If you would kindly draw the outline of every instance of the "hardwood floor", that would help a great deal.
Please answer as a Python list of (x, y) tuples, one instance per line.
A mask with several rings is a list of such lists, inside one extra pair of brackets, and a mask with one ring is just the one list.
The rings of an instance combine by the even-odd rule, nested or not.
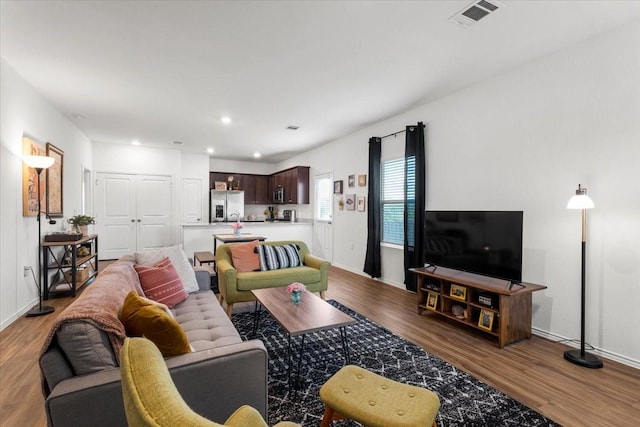
[[(562, 354), (566, 346), (537, 337), (498, 349), (495, 343), (477, 332), (453, 325), (436, 316), (417, 314), (415, 294), (332, 267), (327, 298), (336, 300), (410, 341), (418, 345), (559, 423), (566, 426), (636, 426), (640, 417), (640, 371), (606, 359), (604, 369), (594, 370), (582, 368), (564, 361)], [(66, 297), (46, 301), (57, 309), (52, 315), (33, 318), (20, 318), (0, 333), (0, 426), (46, 426), (38, 363), (38, 355), (46, 335), (57, 316), (73, 299)]]

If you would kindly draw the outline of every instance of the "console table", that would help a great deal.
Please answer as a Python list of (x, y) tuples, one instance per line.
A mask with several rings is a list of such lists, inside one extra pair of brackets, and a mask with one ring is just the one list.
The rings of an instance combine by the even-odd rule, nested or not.
[[(57, 293), (61, 292), (66, 293), (70, 292), (75, 298), (77, 289), (91, 280), (98, 274), (98, 235), (94, 234), (80, 238), (79, 240), (67, 241), (46, 241), (42, 243), (44, 272), (43, 277), (43, 299), (47, 300), (52, 293)], [(84, 256), (78, 256), (78, 249), (86, 246), (89, 250), (89, 254)], [(55, 269), (54, 283), (49, 284), (49, 272)], [(55, 248), (62, 248), (61, 253), (55, 254)], [(81, 266), (86, 268), (80, 269)]]
[(414, 268), (409, 270), (417, 275), (417, 292), (418, 314), (428, 311), (471, 327), (497, 339), (499, 348), (514, 342), (531, 337), (532, 293), (546, 288), (546, 286), (528, 283), (513, 283), (509, 281), (442, 267)]

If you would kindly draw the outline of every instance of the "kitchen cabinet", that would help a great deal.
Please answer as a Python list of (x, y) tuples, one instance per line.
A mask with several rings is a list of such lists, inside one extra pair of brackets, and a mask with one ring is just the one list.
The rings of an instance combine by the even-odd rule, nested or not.
[(246, 174), (237, 176), (241, 181), (242, 185), (241, 188), (244, 192), (245, 202), (246, 205), (257, 204), (263, 205), (272, 203), (268, 188), (269, 176), (263, 175), (252, 175)]
[(271, 175), (262, 175), (216, 172), (210, 172), (210, 188), (215, 189), (215, 182), (224, 182), (229, 184), (228, 178), (233, 176), (233, 180), (234, 188), (239, 185), (239, 189), (245, 192), (245, 204), (250, 205), (252, 204), (261, 205), (273, 204), (273, 192), (279, 187), (283, 187), (285, 198), (283, 204), (309, 204), (309, 167), (303, 166), (297, 166)]
[(284, 187), (285, 204), (309, 204), (309, 167), (298, 166), (280, 172), (274, 175), (274, 185), (276, 189), (279, 186)]

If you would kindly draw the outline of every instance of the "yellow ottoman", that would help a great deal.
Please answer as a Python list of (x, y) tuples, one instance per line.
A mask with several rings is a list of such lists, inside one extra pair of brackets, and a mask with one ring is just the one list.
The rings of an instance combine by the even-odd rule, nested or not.
[(326, 408), (324, 414), (321, 426), (328, 427), (333, 420), (345, 418), (354, 420), (368, 427), (437, 426), (435, 421), (440, 405), (439, 397), (433, 392), (419, 387), (399, 383), (353, 365), (347, 365), (342, 368), (327, 381), (320, 389), (320, 397)]

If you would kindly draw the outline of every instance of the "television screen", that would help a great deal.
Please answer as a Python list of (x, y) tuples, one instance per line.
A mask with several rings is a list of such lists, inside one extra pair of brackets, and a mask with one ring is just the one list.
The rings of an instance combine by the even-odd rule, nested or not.
[(425, 263), (513, 281), (520, 282), (522, 274), (522, 245), (523, 211), (425, 211), (425, 238), (424, 243)]

